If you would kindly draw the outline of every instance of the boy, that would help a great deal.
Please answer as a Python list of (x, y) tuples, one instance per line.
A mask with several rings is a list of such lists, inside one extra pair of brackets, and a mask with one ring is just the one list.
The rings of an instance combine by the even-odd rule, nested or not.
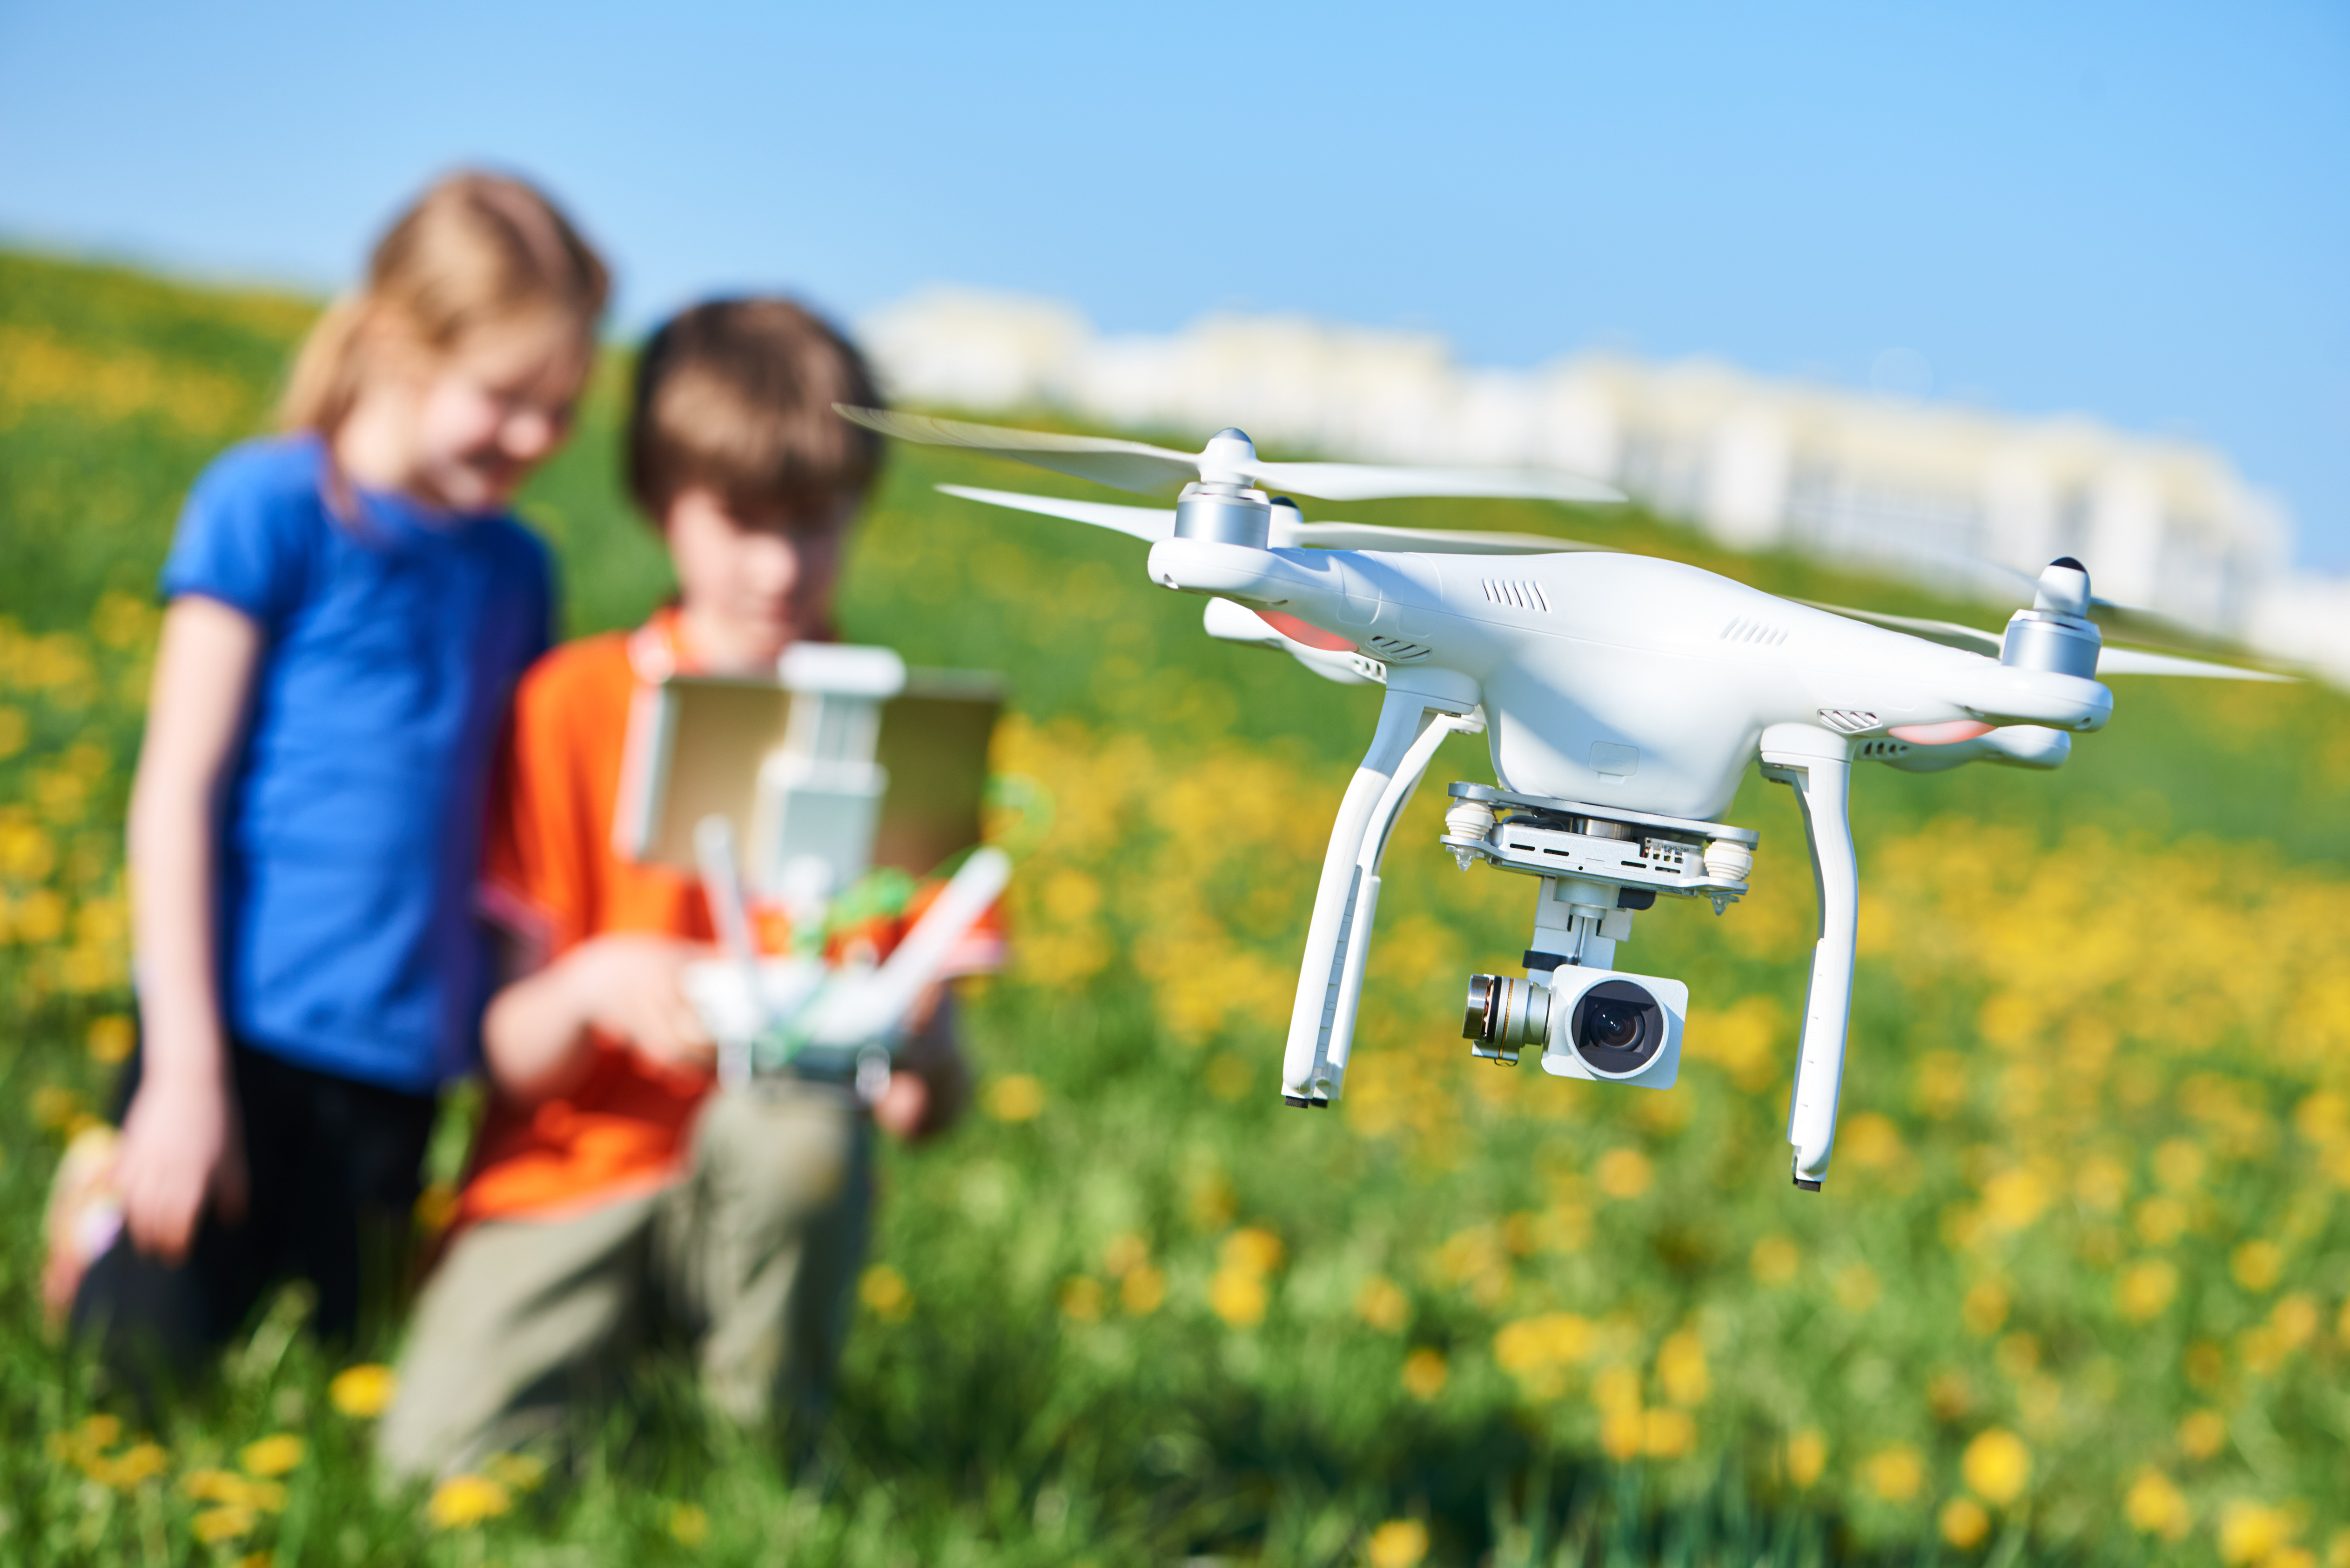
[[(482, 1031), (493, 1102), (457, 1210), (459, 1231), (422, 1297), (380, 1449), (395, 1474), (450, 1473), (548, 1434), (619, 1352), (652, 1341), (690, 1346), (711, 1403), (741, 1423), (777, 1422), (804, 1440), (826, 1405), (867, 1229), (870, 1159), (868, 1119), (847, 1087), (786, 1078), (714, 1096), (712, 1044), (680, 990), (683, 966), (710, 953), (713, 928), (698, 882), (684, 872), (619, 859), (609, 846), (629, 705), (639, 685), (676, 672), (770, 673), (790, 642), (830, 636), (831, 597), (848, 527), (880, 464), (879, 441), (835, 415), (834, 403), (874, 406), (878, 394), (857, 351), (822, 322), (787, 301), (748, 299), (694, 306), (655, 334), (639, 366), (627, 462), (633, 497), (664, 534), (681, 584), (677, 601), (632, 634), (588, 639), (552, 652), (524, 679), (492, 818), (484, 897), (494, 916), (535, 950), (540, 966), (492, 1000)], [(959, 1113), (968, 1086), (947, 1006), (938, 1005), (904, 1054), (870, 1118), (901, 1138), (926, 1137)]]

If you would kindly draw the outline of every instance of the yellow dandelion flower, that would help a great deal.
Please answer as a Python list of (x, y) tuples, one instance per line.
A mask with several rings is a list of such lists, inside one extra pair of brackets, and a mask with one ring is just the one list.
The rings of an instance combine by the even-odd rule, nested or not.
[(1268, 1303), (1268, 1292), (1261, 1274), (1252, 1271), (1227, 1266), (1217, 1271), (1209, 1283), (1209, 1305), (1217, 1315), (1232, 1327), (1252, 1328), (1263, 1322)]
[(443, 1480), (435, 1490), (427, 1507), (427, 1519), (438, 1530), (467, 1529), (505, 1512), (512, 1507), (512, 1496), (506, 1488), (494, 1480), (476, 1474), (461, 1474)]
[(2289, 1546), (2298, 1528), (2294, 1518), (2284, 1509), (2270, 1507), (2248, 1499), (2233, 1500), (2223, 1508), (2219, 1523), (2219, 1545), (2223, 1563), (2232, 1565), (2271, 1563)]
[(2274, 1241), (2255, 1239), (2236, 1248), (2230, 1258), (2230, 1273), (2240, 1286), (2251, 1293), (2263, 1293), (2275, 1286), (2282, 1273), (2283, 1256), (2282, 1249)]
[(1078, 1323), (1097, 1323), (1103, 1315), (1105, 1293), (1099, 1282), (1088, 1276), (1072, 1276), (1063, 1282), (1059, 1293), (1059, 1307), (1065, 1315)]
[(1441, 1352), (1430, 1347), (1424, 1346), (1414, 1349), (1407, 1357), (1402, 1367), (1401, 1380), (1407, 1392), (1422, 1402), (1432, 1401), (1440, 1395), (1449, 1379), (1449, 1361)]
[(244, 1506), (251, 1483), (244, 1477), (225, 1469), (204, 1468), (186, 1472), (181, 1479), (180, 1489), (191, 1500), (224, 1505)]
[(1665, 1407), (1645, 1409), (1641, 1414), (1642, 1427), (1641, 1451), (1651, 1459), (1672, 1459), (1685, 1456), (1695, 1449), (1699, 1430), (1694, 1418), (1685, 1410)]
[(1150, 1315), (1163, 1303), (1167, 1292), (1166, 1276), (1157, 1268), (1147, 1263), (1137, 1266), (1126, 1273), (1119, 1285), (1120, 1304), (1128, 1314), (1137, 1316)]
[(1927, 1473), (1924, 1459), (1916, 1448), (1905, 1443), (1895, 1443), (1873, 1454), (1863, 1465), (1863, 1477), (1869, 1487), (1880, 1499), (1899, 1504), (1915, 1499), (1925, 1484)]
[(1750, 1269), (1756, 1282), (1766, 1286), (1777, 1287), (1791, 1282), (1800, 1271), (1801, 1252), (1795, 1242), (1784, 1235), (1766, 1235), (1756, 1242), (1750, 1256)]
[(912, 1293), (900, 1272), (888, 1264), (875, 1264), (865, 1271), (859, 1281), (858, 1293), (860, 1300), (865, 1306), (885, 1320), (899, 1321), (910, 1314), (913, 1303)]
[(1971, 1498), (1961, 1497), (1953, 1499), (1945, 1505), (1939, 1517), (1939, 1528), (1943, 1540), (1950, 1545), (1962, 1551), (1974, 1549), (1988, 1536), (1991, 1521), (1987, 1511)]
[(1247, 1227), (1235, 1231), (1224, 1241), (1221, 1252), (1222, 1262), (1227, 1268), (1239, 1270), (1261, 1276), (1268, 1275), (1280, 1266), (1284, 1255), (1284, 1246), (1279, 1237), (1270, 1231), (1260, 1227)]
[(259, 1515), (251, 1508), (238, 1503), (225, 1503), (204, 1509), (194, 1515), (191, 1522), (191, 1529), (198, 1540), (207, 1545), (218, 1545), (239, 1538), (251, 1532), (259, 1522)]
[(124, 1489), (133, 1488), (164, 1473), (169, 1468), (169, 1455), (162, 1447), (153, 1442), (141, 1442), (132, 1446), (107, 1464), (106, 1473), (99, 1478), (107, 1484)]
[(706, 1542), (710, 1530), (709, 1517), (703, 1508), (690, 1502), (674, 1503), (669, 1511), (667, 1524), (671, 1535), (681, 1544), (690, 1549), (699, 1547)]
[(2216, 1410), (2201, 1409), (2191, 1413), (2181, 1421), (2177, 1433), (2177, 1439), (2182, 1451), (2190, 1458), (2199, 1459), (2208, 1459), (2218, 1453), (2226, 1442), (2227, 1429), (2224, 1418)]
[(128, 1059), (136, 1043), (136, 1031), (131, 1020), (124, 1014), (108, 1014), (93, 1020), (86, 1034), (87, 1050), (93, 1060), (102, 1065), (118, 1065)]
[(2192, 1525), (2190, 1506), (2178, 1488), (2160, 1471), (2148, 1468), (2139, 1471), (2125, 1496), (2124, 1514), (2132, 1528), (2143, 1533), (2158, 1534), (2173, 1542), (2184, 1537)]
[(1027, 1122), (1038, 1116), (1045, 1108), (1045, 1097), (1044, 1087), (1038, 1079), (1030, 1075), (1015, 1074), (999, 1079), (990, 1086), (985, 1097), (985, 1106), (990, 1115), (999, 1121), (1014, 1124)]
[(1970, 1287), (1963, 1299), (1960, 1311), (1961, 1320), (1970, 1332), (1983, 1337), (1995, 1334), (2005, 1323), (2010, 1308), (2010, 1297), (2005, 1288), (1995, 1281), (1981, 1281)]
[(1641, 1406), (1641, 1379), (1637, 1369), (1621, 1366), (1604, 1368), (1592, 1381), (1591, 1397), (1594, 1406), (1604, 1412), (1611, 1414), (1637, 1413)]
[(274, 1480), (252, 1480), (245, 1483), (242, 1501), (244, 1505), (263, 1512), (278, 1513), (283, 1511), (289, 1498), (284, 1483)]
[(1513, 1376), (1525, 1376), (1586, 1359), (1596, 1346), (1596, 1332), (1589, 1320), (1574, 1313), (1551, 1313), (1505, 1324), (1494, 1335), (1494, 1355), (1497, 1365)]
[(388, 1409), (397, 1391), (397, 1376), (390, 1367), (378, 1364), (359, 1364), (345, 1369), (331, 1380), (328, 1389), (330, 1401), (338, 1411), (348, 1417), (360, 1420), (379, 1417)]
[(87, 1112), (80, 1096), (69, 1089), (56, 1085), (45, 1085), (35, 1090), (30, 1099), (30, 1106), (36, 1124), (53, 1130), (63, 1130)]
[(1105, 1246), (1103, 1253), (1103, 1270), (1112, 1277), (1121, 1279), (1135, 1270), (1148, 1263), (1149, 1255), (1149, 1245), (1141, 1236), (1131, 1232), (1124, 1232), (1113, 1237)]
[(2308, 1343), (2315, 1336), (2322, 1321), (2320, 1311), (2314, 1300), (2306, 1294), (2295, 1293), (2281, 1299), (2272, 1312), (2270, 1320), (2272, 1330), (2284, 1345), (2296, 1348)]
[(1640, 1150), (1620, 1147), (1602, 1156), (1594, 1168), (1599, 1189), (1608, 1197), (1622, 1199), (1637, 1199), (1647, 1192), (1652, 1185), (1654, 1175), (1652, 1162)]
[(2179, 1278), (2177, 1267), (2166, 1260), (2144, 1260), (2126, 1269), (2116, 1284), (2116, 1304), (2126, 1317), (2141, 1323), (2158, 1315), (2176, 1296)]
[(240, 1461), (244, 1470), (252, 1476), (266, 1478), (283, 1476), (300, 1465), (305, 1456), (306, 1446), (302, 1438), (291, 1433), (277, 1433), (248, 1444), (240, 1452)]
[(1382, 1523), (1373, 1531), (1367, 1547), (1367, 1560), (1370, 1568), (1416, 1568), (1426, 1557), (1430, 1543), (1428, 1529), (1421, 1521), (1409, 1520), (1390, 1520)]
[(1987, 1502), (2003, 1507), (2013, 1502), (2029, 1485), (2032, 1456), (2022, 1439), (2002, 1428), (1991, 1428), (1981, 1432), (1969, 1443), (1961, 1457), (1961, 1473), (1969, 1489)]
[(1692, 1407), (1703, 1404), (1710, 1393), (1710, 1372), (1702, 1341), (1694, 1330), (1685, 1329), (1667, 1338), (1659, 1348), (1657, 1363), (1658, 1380), (1668, 1399), (1677, 1405)]
[(1799, 1490), (1806, 1490), (1815, 1483), (1824, 1470), (1828, 1449), (1824, 1436), (1815, 1429), (1806, 1428), (1791, 1436), (1785, 1446), (1784, 1459), (1787, 1476), (1792, 1484)]

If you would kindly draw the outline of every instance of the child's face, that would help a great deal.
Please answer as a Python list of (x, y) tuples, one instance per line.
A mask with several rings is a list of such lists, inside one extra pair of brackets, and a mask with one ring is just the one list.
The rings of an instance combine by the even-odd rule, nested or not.
[(765, 670), (792, 642), (824, 632), (827, 626), (847, 538), (859, 496), (840, 496), (814, 514), (737, 514), (722, 497), (704, 488), (690, 487), (671, 501), (662, 523), (680, 585), (682, 609), (697, 656), (712, 670), (737, 673)]
[(569, 433), (575, 404), (589, 367), (590, 348), (571, 322), (543, 317), (482, 327), (466, 335), (452, 352), (418, 369), (411, 380), (407, 491), (426, 503), (460, 514), (493, 511), (504, 507), (531, 471), (556, 451)]

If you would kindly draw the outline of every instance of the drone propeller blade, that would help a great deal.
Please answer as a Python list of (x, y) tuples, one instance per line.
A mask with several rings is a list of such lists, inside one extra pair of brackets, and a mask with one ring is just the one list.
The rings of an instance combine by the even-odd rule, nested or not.
[(2000, 635), (1945, 621), (1903, 617), (1817, 601), (1796, 600), (1812, 607), (1997, 659), (2004, 645)]
[(1334, 462), (1258, 462), (1250, 470), (1256, 483), (1269, 490), (1287, 491), (1335, 501), (1421, 497), (1545, 499), (1563, 502), (1621, 503), (1627, 496), (1606, 483), (1563, 472), (1530, 470), (1467, 470), (1401, 467)]
[[(2099, 651), (2097, 676), (2127, 675), (2169, 676), (2291, 682), (2294, 678), (2266, 671), (2107, 645)], [(1903, 617), (1814, 601), (1799, 600), (1807, 606), (1994, 659), (1999, 658), (2004, 643), (1999, 635), (1943, 621)]]
[(1345, 523), (1288, 524), (1276, 515), (1269, 539), (1272, 545), (1458, 555), (1534, 555), (1603, 550), (1607, 547), (1570, 540), (1518, 533), (1409, 528)]
[(1045, 497), (951, 484), (935, 486), (942, 493), (994, 505), (1052, 516), (1115, 530), (1150, 544), (1171, 536), (1176, 518), (1174, 511)]
[(2096, 672), (2100, 678), (2117, 675), (2140, 675), (2206, 678), (2291, 683), (2294, 678), (2264, 670), (2220, 664), (2130, 649), (2106, 647), (2100, 650)]
[(1009, 458), (1132, 492), (1172, 493), (1199, 476), (1199, 457), (1119, 439), (1011, 430), (947, 420), (836, 404), (836, 411), (851, 422), (891, 438), (929, 444), (962, 447)]
[(1265, 462), (1254, 458), (1253, 446), (1236, 430), (1223, 432), (1201, 453), (1184, 453), (1121, 439), (1024, 431), (837, 404), (834, 410), (851, 422), (893, 439), (984, 452), (1141, 493), (1171, 493), (1211, 470), (1222, 478), (1239, 476), (1263, 487), (1335, 500), (1426, 497), (1523, 498), (1578, 502), (1622, 502), (1626, 496), (1607, 485), (1570, 474), (1541, 471), (1430, 469), (1331, 462)]

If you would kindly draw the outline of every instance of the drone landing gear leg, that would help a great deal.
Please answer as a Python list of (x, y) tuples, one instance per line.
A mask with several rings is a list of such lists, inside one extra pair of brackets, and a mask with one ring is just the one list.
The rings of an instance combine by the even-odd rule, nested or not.
[(1853, 983), (1857, 913), (1857, 865), (1848, 821), (1849, 742), (1843, 737), (1805, 725), (1777, 725), (1765, 732), (1761, 750), (1763, 777), (1793, 786), (1802, 810), (1814, 872), (1820, 921), (1804, 1014), (1788, 1137), (1794, 1149), (1793, 1177), (1798, 1189), (1819, 1190), (1832, 1150)]
[[(1333, 828), (1310, 921), (1283, 1069), (1283, 1098), (1295, 1106), (1326, 1106), (1338, 1087), (1347, 1051), (1340, 1026), (1350, 1035), (1354, 1011), (1346, 984), (1350, 970), (1358, 988), (1361, 973), (1359, 948), (1368, 938), (1368, 916), (1376, 906), (1378, 878), (1363, 870), (1366, 842), (1376, 825), (1382, 851), (1387, 830), (1433, 751), (1433, 742), (1420, 748), (1431, 723), (1430, 711), (1452, 715), (1472, 711), (1480, 700), (1473, 683), (1447, 670), (1392, 671), (1372, 743), (1347, 788)], [(1417, 752), (1417, 763), (1396, 800), (1389, 800), (1408, 759)], [(1374, 821), (1385, 810), (1385, 826)]]

